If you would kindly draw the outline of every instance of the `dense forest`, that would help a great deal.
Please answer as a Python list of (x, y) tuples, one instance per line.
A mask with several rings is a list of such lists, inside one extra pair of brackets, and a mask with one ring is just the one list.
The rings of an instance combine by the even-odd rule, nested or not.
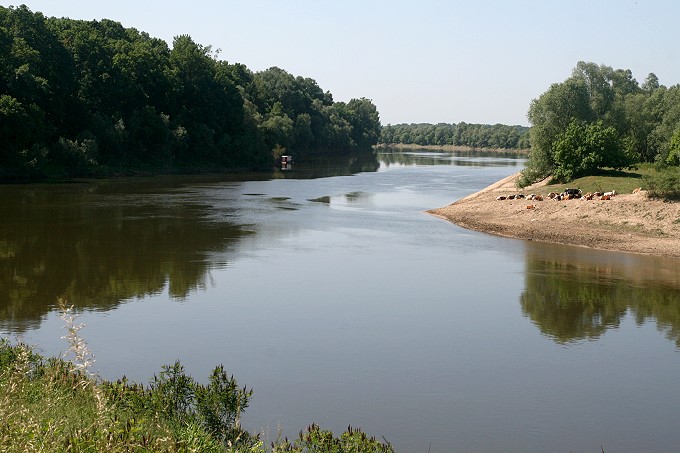
[(470, 124), (462, 122), (457, 124), (401, 124), (384, 126), (381, 131), (380, 142), (386, 144), (411, 144), (425, 146), (439, 146), (448, 145), (487, 149), (529, 149), (529, 128), (521, 126), (511, 126), (499, 124), (492, 125), (484, 124)]
[(380, 132), (379, 114), (373, 103), (365, 98), (336, 103), (328, 91), (324, 92), (313, 79), (295, 76), (278, 67), (255, 73), (243, 65), (220, 60), (211, 47), (196, 43), (188, 35), (176, 36), (171, 48), (162, 40), (110, 20), (86, 21), (46, 17), (22, 7), (0, 8), (0, 180), (116, 174), (142, 171), (163, 172), (214, 169), (251, 169), (271, 166), (277, 154), (287, 150), (301, 156), (322, 152), (342, 152), (369, 147), (377, 143)]
[(570, 77), (563, 82), (551, 85), (547, 91), (531, 102), (528, 115), (531, 125), (531, 152), (520, 183), (526, 185), (551, 175), (556, 181), (567, 181), (606, 169), (622, 169), (646, 162), (655, 163), (668, 177), (678, 179), (678, 166), (680, 162), (680, 84), (668, 88), (660, 84), (656, 74), (650, 73), (641, 85), (635, 80), (630, 70), (617, 69), (589, 62), (578, 62)]

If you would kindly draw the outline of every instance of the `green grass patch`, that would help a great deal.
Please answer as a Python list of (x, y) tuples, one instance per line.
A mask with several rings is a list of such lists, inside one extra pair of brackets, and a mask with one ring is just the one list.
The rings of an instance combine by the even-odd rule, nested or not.
[(567, 187), (580, 189), (584, 192), (608, 192), (613, 190), (620, 194), (632, 193), (634, 189), (639, 188), (646, 190), (651, 197), (669, 200), (680, 200), (680, 168), (676, 167), (659, 168), (652, 163), (644, 163), (631, 170), (604, 170), (596, 175), (581, 177), (566, 183), (560, 183), (550, 182), (546, 187), (546, 191), (561, 192)]
[(634, 189), (641, 187), (644, 189), (644, 181), (646, 177), (657, 172), (651, 164), (642, 164), (633, 170), (603, 170), (600, 174), (578, 178), (568, 183), (551, 183), (546, 186), (546, 190), (554, 192), (560, 192), (566, 187), (580, 188), (583, 192), (608, 192), (614, 190), (618, 193), (632, 193)]

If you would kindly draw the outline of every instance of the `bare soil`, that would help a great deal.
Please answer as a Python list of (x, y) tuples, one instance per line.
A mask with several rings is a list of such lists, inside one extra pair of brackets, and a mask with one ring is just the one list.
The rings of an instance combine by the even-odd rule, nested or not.
[[(426, 212), (469, 229), (507, 237), (588, 247), (600, 249), (680, 258), (680, 203), (649, 199), (645, 191), (632, 194), (617, 194), (609, 200), (589, 200), (579, 199), (555, 201), (546, 197), (545, 181), (521, 190), (516, 188), (515, 181), (519, 176), (518, 172), (478, 192), (439, 209), (434, 209)], [(496, 200), (500, 196), (507, 196), (519, 193), (544, 195), (544, 201), (521, 199), (507, 200)]]

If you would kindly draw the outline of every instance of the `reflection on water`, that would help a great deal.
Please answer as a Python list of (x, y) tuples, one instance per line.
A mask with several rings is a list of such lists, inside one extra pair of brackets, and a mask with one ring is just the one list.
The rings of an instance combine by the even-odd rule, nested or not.
[(380, 166), (376, 153), (372, 152), (357, 152), (359, 153), (341, 154), (332, 154), (322, 158), (312, 158), (296, 160), (293, 171), (288, 171), (284, 172), (278, 171), (271, 176), (274, 178), (297, 179), (312, 179), (339, 176), (347, 176), (364, 172), (374, 172), (378, 170)]
[(417, 149), (393, 148), (387, 147), (380, 150), (380, 162), (381, 168), (385, 168), (398, 165), (403, 166), (422, 166), (447, 165), (473, 167), (495, 167), (522, 166), (527, 154), (513, 151), (484, 151), (478, 150), (447, 152), (438, 152), (426, 151), (422, 149)]
[[(12, 185), (0, 186), (0, 291), (0, 328), (15, 333), (38, 327), (42, 318), (55, 307), (57, 298), (62, 297), (80, 309), (107, 310), (125, 300), (158, 294), (167, 289), (171, 298), (183, 299), (192, 291), (208, 286), (209, 270), (225, 265), (225, 253), (245, 235), (253, 234), (250, 225), (239, 224), (235, 219), (238, 202), (218, 202), (199, 188), (217, 185), (223, 192), (243, 182), (281, 177), (301, 179), (353, 174), (360, 171), (375, 171), (379, 166), (375, 153), (363, 153), (303, 162), (297, 165), (294, 172), (265, 174), (180, 176), (58, 184)], [(299, 209), (299, 205), (286, 197), (268, 197), (256, 192), (243, 195), (260, 198), (272, 209), (291, 211)]]
[(580, 248), (528, 242), (527, 246), (525, 288), (520, 299), (523, 313), (531, 319), (543, 333), (561, 344), (584, 339), (596, 339), (610, 328), (617, 328), (628, 313), (632, 314), (639, 325), (648, 320), (656, 320), (658, 328), (680, 348), (680, 276), (672, 259), (626, 254), (600, 252)]
[(20, 334), (47, 354), (59, 353), (63, 325), (52, 306), (59, 295), (80, 307), (86, 340), (98, 357), (97, 367), (104, 378), (148, 379), (164, 364), (180, 359), (195, 377), (221, 362), (256, 394), (242, 421), (252, 429), (283, 427), (288, 437), (312, 421), (338, 432), (351, 423), (393, 441), (399, 451), (600, 451), (672, 451), (680, 442), (678, 406), (680, 273), (676, 261), (512, 240), (469, 231), (424, 214), (424, 210), (445, 205), (517, 171), (524, 157), (381, 151), (374, 154), (296, 163), (294, 171), (263, 174), (166, 177), (0, 187), (0, 331)]
[[(0, 327), (16, 333), (37, 327), (41, 318), (53, 308), (57, 297), (63, 297), (80, 308), (106, 310), (125, 300), (157, 294), (167, 289), (171, 298), (184, 299), (191, 291), (207, 287), (210, 269), (225, 265), (231, 251), (245, 235), (254, 234), (255, 228), (238, 216), (246, 208), (236, 199), (217, 200), (228, 190), (236, 190), (232, 196), (255, 200), (261, 210), (298, 211), (303, 205), (287, 196), (272, 196), (258, 192), (236, 193), (242, 181), (273, 178), (310, 179), (377, 171), (392, 166), (519, 166), (524, 156), (518, 153), (470, 152), (440, 153), (386, 148), (377, 152), (305, 161), (296, 164), (295, 171), (241, 175), (208, 175), (162, 178), (134, 178), (127, 181), (92, 181), (83, 183), (6, 186), (0, 188), (3, 215), (0, 220)], [(623, 254), (590, 254), (586, 249), (527, 243), (525, 288), (520, 301), (522, 309), (544, 334), (560, 343), (597, 338), (608, 329), (617, 327), (629, 311), (639, 323), (651, 318), (680, 346), (680, 304), (676, 303), (680, 280), (674, 266), (654, 264), (660, 259)], [(354, 190), (343, 194), (323, 195), (306, 201), (339, 207), (362, 203), (374, 205), (397, 195), (403, 199), (409, 192), (377, 195), (365, 190)], [(218, 195), (200, 188), (215, 187)]]
[(38, 321), (55, 305), (57, 297), (63, 297), (79, 308), (106, 310), (125, 299), (142, 297), (159, 293), (167, 286), (170, 297), (183, 299), (194, 289), (206, 286), (207, 271), (217, 263), (211, 262), (211, 254), (217, 250), (224, 250), (249, 231), (243, 227), (229, 222), (227, 218), (211, 219), (209, 207), (196, 200), (189, 201), (181, 197), (168, 196), (167, 190), (132, 190), (128, 185), (84, 184), (18, 186), (2, 187), (2, 216), (0, 220), (0, 325), (17, 332), (37, 326)]

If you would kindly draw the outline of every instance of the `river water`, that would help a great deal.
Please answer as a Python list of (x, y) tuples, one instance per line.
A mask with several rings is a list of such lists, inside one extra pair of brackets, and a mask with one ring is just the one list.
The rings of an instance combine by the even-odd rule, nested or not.
[(500, 451), (675, 451), (680, 445), (680, 275), (679, 261), (506, 239), (469, 231), (423, 213), (427, 209), (443, 206), (521, 169), (524, 160), (511, 154), (400, 152), (383, 150), (375, 155), (298, 163), (290, 173), (139, 178), (55, 184), (0, 186), (0, 331), (3, 336), (24, 340), (49, 356), (66, 350), (63, 325), (55, 306), (58, 296), (75, 305), (85, 326), (80, 330), (97, 360), (93, 368), (109, 380), (125, 376), (143, 383), (177, 358), (200, 381), (219, 363), (255, 393), (241, 423), (272, 441), (279, 435), (292, 436), (312, 422), (340, 434), (349, 424), (390, 441), (400, 452)]

